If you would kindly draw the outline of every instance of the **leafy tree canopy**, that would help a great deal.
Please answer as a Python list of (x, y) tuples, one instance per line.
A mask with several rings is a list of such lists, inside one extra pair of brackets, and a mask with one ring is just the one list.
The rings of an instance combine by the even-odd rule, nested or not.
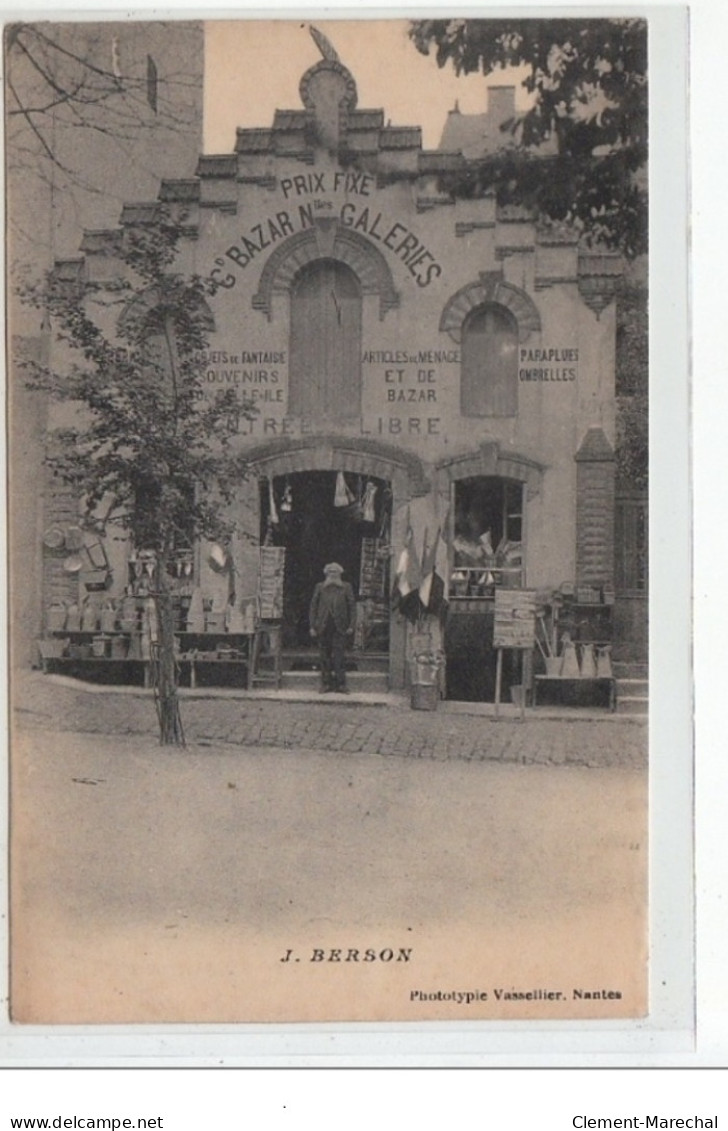
[[(102, 504), (131, 532), (136, 545), (167, 554), (182, 533), (221, 538), (228, 532), (223, 509), (245, 469), (232, 443), (242, 416), (251, 416), (254, 407), (228, 388), (212, 398), (202, 389), (200, 357), (206, 348), (211, 316), (206, 302), (207, 286), (198, 276), (185, 277), (173, 270), (180, 230), (162, 217), (155, 225), (127, 232), (118, 253), (130, 274), (114, 291), (66, 281), (52, 273), (42, 286), (26, 288), (24, 298), (49, 313), (54, 334), (66, 344), (68, 365), (56, 368), (27, 359), (20, 363), (31, 385), (56, 399), (77, 402), (81, 411), (78, 424), (57, 434), (56, 453), (50, 458), (56, 471), (83, 496), (90, 519)], [(109, 317), (109, 309), (120, 312), (117, 335), (109, 335), (101, 326)], [(93, 317), (94, 301), (106, 317)]]
[(645, 164), (647, 157), (647, 31), (643, 19), (511, 19), (503, 20), (443, 19), (414, 21), (409, 32), (417, 49), (428, 56), (434, 46), (438, 66), (451, 63), (457, 74), (481, 72), (485, 77), (509, 67), (527, 67), (524, 86), (532, 97), (531, 108), (506, 125), (518, 144), (470, 164), (466, 172), (449, 186), (456, 194), (475, 195), (494, 188), (502, 202), (517, 202), (536, 208), (552, 220), (573, 222), (593, 242), (605, 243), (632, 257), (646, 251), (647, 229)]
[(616, 455), (619, 484), (635, 490), (646, 491), (649, 477), (649, 433), (648, 390), (649, 356), (647, 295), (645, 285), (631, 281), (623, 286), (617, 300), (617, 336), (616, 343), (617, 385), (617, 436)]

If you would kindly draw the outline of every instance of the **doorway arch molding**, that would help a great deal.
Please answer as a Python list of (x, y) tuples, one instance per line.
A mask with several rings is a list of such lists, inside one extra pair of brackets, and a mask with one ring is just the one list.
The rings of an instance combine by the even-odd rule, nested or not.
[(391, 481), (394, 498), (403, 502), (429, 493), (430, 485), (422, 463), (418, 457), (393, 446), (366, 438), (333, 436), (312, 436), (295, 439), (281, 438), (261, 443), (247, 449), (245, 455), (253, 471), (260, 476), (273, 477), (307, 471), (326, 470), (347, 472)]
[(527, 490), (527, 496), (530, 500), (540, 493), (544, 473), (548, 466), (520, 453), (502, 449), (498, 441), (486, 441), (476, 449), (438, 462), (437, 469), (451, 483), (459, 480), (481, 476), (506, 478), (524, 482)]
[(342, 224), (337, 218), (315, 218), (313, 227), (290, 237), (271, 253), (261, 274), (258, 289), (252, 300), (253, 308), (264, 312), (270, 321), (272, 314), (272, 295), (290, 293), (295, 277), (303, 267), (319, 259), (335, 259), (347, 265), (358, 278), (363, 295), (377, 294), (380, 301), (380, 320), (388, 311), (399, 306), (399, 297), (389, 265), (382, 254), (370, 241), (350, 227)]

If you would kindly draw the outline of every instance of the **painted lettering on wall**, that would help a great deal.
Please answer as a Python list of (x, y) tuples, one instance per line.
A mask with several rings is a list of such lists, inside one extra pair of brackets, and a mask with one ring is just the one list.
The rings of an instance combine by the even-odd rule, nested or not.
[(382, 213), (366, 207), (360, 208), (350, 201), (341, 206), (340, 221), (345, 226), (364, 233), (374, 240), (381, 243), (403, 262), (420, 287), (427, 287), (431, 282), (442, 274), (442, 269), (434, 256), (419, 239), (404, 225), (398, 222), (392, 224), (384, 218)]
[[(211, 281), (218, 288), (229, 289), (235, 286), (241, 272), (284, 238), (314, 227), (316, 212), (332, 210), (335, 206), (318, 198), (309, 201), (281, 209), (252, 225), (217, 257), (210, 272)], [(403, 224), (386, 217), (381, 211), (348, 200), (339, 207), (339, 221), (343, 226), (362, 233), (375, 242), (379, 243), (403, 263), (419, 287), (425, 288), (442, 274), (442, 268), (435, 256), (412, 230)], [(374, 179), (364, 174), (330, 174), (330, 188), (326, 173), (310, 173), (282, 179), (281, 184), (285, 198), (326, 191), (345, 191), (349, 194), (367, 196)]]
[(364, 350), (362, 356), (362, 363), (370, 369), (369, 385), (377, 390), (381, 389), (387, 405), (413, 405), (434, 404), (438, 402), (438, 366), (459, 364), (460, 354), (458, 349), (419, 350), (407, 349), (403, 350)]
[(449, 364), (460, 364), (460, 352), (456, 349), (443, 349), (441, 350), (400, 350), (396, 351), (386, 350), (365, 350), (362, 355), (362, 364), (389, 364), (400, 365), (407, 364), (416, 365)]
[(242, 390), (246, 399), (254, 402), (283, 403), (286, 397), (281, 383), (282, 369), (286, 363), (286, 351), (253, 350), (243, 349), (236, 351), (220, 349), (201, 352), (199, 359), (202, 373), (203, 387), (216, 390), (227, 387), (236, 387)]
[(292, 196), (313, 195), (330, 192), (343, 192), (349, 195), (369, 196), (376, 183), (374, 176), (364, 173), (337, 171), (325, 171), (321, 172), (313, 172), (282, 178), (280, 183), (281, 189), (286, 199)]
[[(360, 434), (366, 436), (439, 436), (441, 432), (441, 418), (436, 416), (402, 415), (394, 416), (379, 416), (363, 419), (359, 423)], [(239, 431), (241, 435), (248, 437), (296, 437), (319, 434), (322, 430), (322, 421), (303, 417), (275, 416), (267, 416), (262, 412), (251, 419), (241, 419)]]
[(361, 430), (362, 435), (379, 435), (400, 436), (404, 435), (431, 436), (440, 435), (441, 418), (437, 417), (431, 417), (409, 416), (405, 417), (398, 416), (380, 417), (371, 422), (362, 421)]
[(519, 353), (519, 381), (524, 382), (568, 382), (577, 380), (579, 353), (578, 348), (531, 348), (521, 347)]

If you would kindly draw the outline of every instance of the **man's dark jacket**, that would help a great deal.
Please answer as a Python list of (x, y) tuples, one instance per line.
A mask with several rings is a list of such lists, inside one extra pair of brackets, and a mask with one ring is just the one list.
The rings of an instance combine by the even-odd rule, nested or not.
[(311, 602), (309, 614), (309, 625), (318, 636), (323, 632), (330, 617), (333, 619), (337, 631), (342, 634), (347, 634), (354, 626), (356, 611), (355, 598), (350, 584), (344, 582), (340, 584), (320, 583), (316, 585)]

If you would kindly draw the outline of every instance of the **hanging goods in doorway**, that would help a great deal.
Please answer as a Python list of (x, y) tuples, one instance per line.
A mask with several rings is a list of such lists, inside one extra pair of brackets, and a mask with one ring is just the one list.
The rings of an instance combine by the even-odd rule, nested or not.
[(354, 501), (355, 497), (347, 485), (343, 472), (337, 472), (336, 477), (334, 500), (334, 507), (338, 508), (347, 507)]
[(269, 490), (269, 514), (268, 521), (271, 526), (275, 526), (279, 525), (279, 518), (276, 506), (275, 493), (272, 478), (268, 480)]
[(340, 514), (348, 520), (355, 522), (361, 522), (363, 513), (362, 506), (363, 489), (361, 477), (358, 478), (357, 492), (355, 494), (349, 487), (343, 473), (337, 473), (334, 507), (338, 508)]
[(268, 481), (268, 513), (263, 541), (263, 545), (272, 547), (273, 543), (274, 534), (278, 532), (279, 526), (279, 521), (272, 476)]
[(290, 514), (293, 509), (293, 500), (292, 489), (289, 481), (286, 478), (280, 509), (281, 513)]
[(376, 497), (378, 489), (376, 485), (371, 480), (367, 480), (362, 497), (362, 520), (366, 523), (375, 523), (376, 519)]

